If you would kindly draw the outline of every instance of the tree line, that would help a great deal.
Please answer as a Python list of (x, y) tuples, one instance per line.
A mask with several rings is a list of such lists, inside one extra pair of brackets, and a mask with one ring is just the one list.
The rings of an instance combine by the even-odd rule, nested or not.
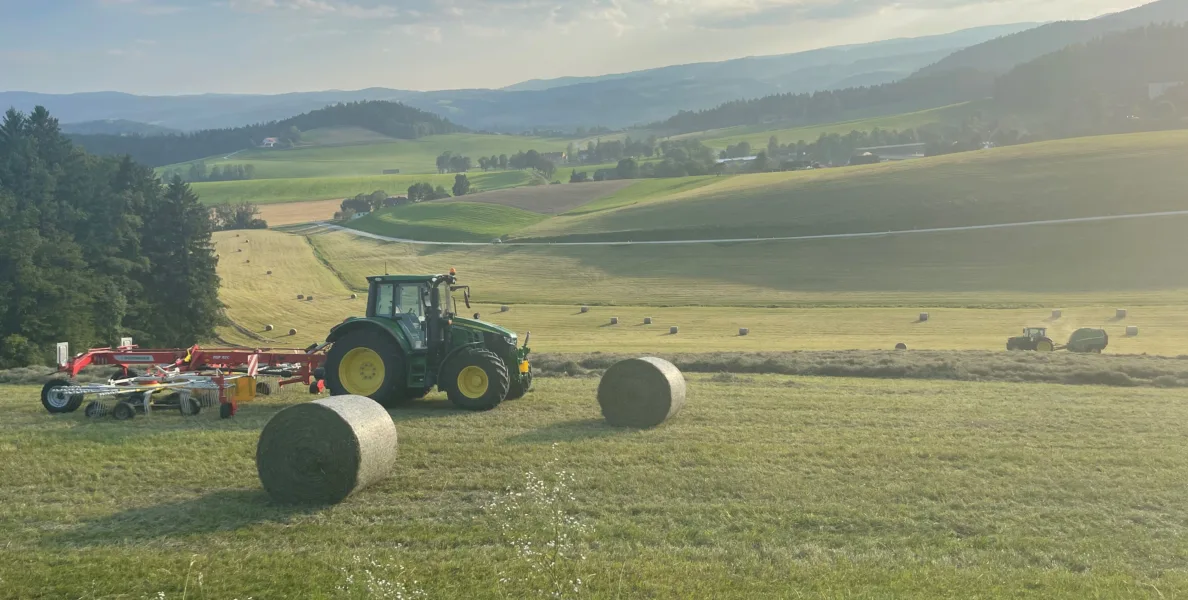
[(265, 138), (277, 138), (283, 146), (291, 146), (301, 141), (301, 132), (324, 127), (359, 127), (395, 138), (414, 139), (430, 135), (459, 132), (466, 130), (439, 116), (395, 102), (381, 101), (368, 101), (337, 104), (283, 120), (234, 128), (205, 130), (185, 134), (144, 136), (96, 135), (71, 135), (71, 139), (91, 153), (105, 155), (129, 155), (139, 162), (152, 166), (163, 166), (232, 152), (261, 145)]
[(255, 178), (255, 166), (251, 164), (238, 164), (216, 165), (209, 171), (206, 164), (203, 160), (191, 164), (186, 168), (165, 169), (161, 174), (162, 180), (169, 181), (175, 174), (188, 182), (206, 182), (229, 181), (250, 180)]
[(128, 158), (94, 156), (73, 145), (61, 132), (57, 121), (41, 106), (26, 114), (9, 109), (0, 123), (0, 222), (5, 227), (0, 239), (0, 368), (49, 363), (56, 342), (67, 341), (75, 348), (111, 344), (128, 335), (145, 345), (183, 347), (211, 337), (221, 320), (215, 255), (211, 245), (212, 215), (186, 183), (176, 176), (164, 185), (151, 169)]

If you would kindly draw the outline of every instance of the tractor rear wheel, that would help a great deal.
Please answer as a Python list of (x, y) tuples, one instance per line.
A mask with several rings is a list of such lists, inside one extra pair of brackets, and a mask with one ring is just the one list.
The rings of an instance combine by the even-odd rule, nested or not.
[(54, 379), (45, 384), (41, 392), (41, 401), (45, 409), (52, 414), (68, 413), (76, 411), (83, 402), (83, 394), (67, 395), (55, 388), (71, 386), (72, 382), (65, 379)]
[(373, 330), (356, 330), (335, 341), (327, 357), (325, 372), (326, 385), (332, 395), (359, 395), (371, 398), (386, 408), (393, 408), (408, 401), (405, 361), (399, 346), (386, 334)]
[(1050, 352), (1054, 351), (1055, 347), (1054, 343), (1050, 340), (1046, 339), (1041, 339), (1036, 342), (1035, 350), (1041, 352)]
[(483, 411), (495, 408), (508, 396), (510, 380), (506, 364), (493, 352), (477, 348), (468, 348), (458, 352), (442, 369), (439, 387), (445, 390), (452, 403), (465, 410)]

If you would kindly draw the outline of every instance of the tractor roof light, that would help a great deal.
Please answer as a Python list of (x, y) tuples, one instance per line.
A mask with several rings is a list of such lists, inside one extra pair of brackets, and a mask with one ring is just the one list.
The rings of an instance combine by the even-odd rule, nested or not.
[(456, 268), (452, 267), (449, 270), (449, 275), (451, 275), (452, 276), (457, 274)]

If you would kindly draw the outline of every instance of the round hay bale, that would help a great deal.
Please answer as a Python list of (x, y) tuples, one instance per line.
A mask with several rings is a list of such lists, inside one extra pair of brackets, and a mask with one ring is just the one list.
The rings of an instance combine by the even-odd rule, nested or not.
[(353, 300), (358, 298), (358, 295), (354, 293), (352, 293), (349, 298)]
[(266, 324), (264, 329), (266, 330), (264, 331), (272, 331), (274, 330), (274, 326), (270, 324)]
[(612, 325), (616, 325), (619, 323), (619, 319), (616, 317), (611, 317), (610, 320), (610, 324)]
[(306, 299), (308, 301), (312, 301), (314, 300), (314, 296), (310, 295), (311, 296), (307, 296)]
[(507, 312), (510, 310), (510, 306), (506, 305), (501, 305), (500, 310), (500, 312)]
[(1051, 314), (1051, 318), (1054, 320), (1059, 319), (1062, 317), (1062, 310), (1058, 309), (1054, 309)]
[(266, 270), (266, 275), (271, 275), (274, 273), (270, 270), (268, 270), (267, 272)]
[(397, 431), (389, 414), (377, 403), (367, 397), (350, 395), (334, 397), (291, 406), (279, 412), (268, 421), (259, 438), (256, 459), (259, 477), (266, 492), (277, 502), (289, 504), (332, 504), (340, 502), (352, 494), (388, 476), (394, 464), (397, 451)]
[(925, 312), (921, 312), (919, 315), (918, 319), (920, 322), (924, 322), (928, 321), (930, 317), (929, 313)]
[(749, 328), (739, 328), (738, 333), (739, 336), (745, 336), (749, 335)]
[(245, 265), (247, 263), (250, 263), (250, 259), (246, 259), (245, 261)]
[(580, 308), (580, 312), (583, 313), (588, 313), (589, 311), (589, 306), (581, 306)]
[(1130, 337), (1134, 337), (1139, 334), (1138, 327), (1136, 326), (1126, 326), (1126, 336)]
[(304, 294), (298, 294), (297, 297), (298, 300), (302, 300), (305, 298)]
[(654, 357), (644, 357), (624, 360), (612, 365), (602, 377), (598, 388), (597, 395), (603, 416), (610, 425), (617, 426), (644, 428), (657, 426), (678, 413), (684, 405), (686, 393), (686, 382), (680, 371), (670, 362)]
[(677, 326), (671, 326), (670, 329), (670, 334), (676, 335), (675, 334), (679, 333), (679, 327)]
[(901, 342), (901, 343), (896, 344), (895, 349), (898, 350), (906, 350), (908, 349), (906, 344)]
[(289, 331), (288, 335), (293, 336), (294, 336), (297, 334), (297, 330), (295, 328), (291, 328)]
[(642, 324), (649, 325), (653, 324), (653, 320), (652, 317), (645, 317)]
[(1127, 317), (1128, 311), (1125, 309), (1116, 309), (1116, 314), (1115, 318), (1118, 319), (1123, 319)]
[(242, 249), (241, 248), (236, 250), (237, 253), (241, 253), (242, 251)]

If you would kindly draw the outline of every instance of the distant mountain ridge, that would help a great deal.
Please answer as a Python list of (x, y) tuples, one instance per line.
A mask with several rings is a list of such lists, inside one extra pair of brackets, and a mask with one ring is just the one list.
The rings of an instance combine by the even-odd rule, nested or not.
[(946, 71), (961, 69), (975, 69), (1001, 75), (1019, 65), (1074, 44), (1084, 43), (1107, 34), (1120, 32), (1154, 23), (1182, 23), (1188, 21), (1188, 0), (1159, 0), (1132, 9), (1087, 20), (1054, 22), (1036, 28), (1015, 33), (964, 48), (920, 70), (917, 75), (933, 75)]
[(157, 125), (122, 119), (107, 119), (103, 120), (66, 124), (60, 127), (63, 134), (92, 135), (133, 135), (146, 136), (180, 134), (180, 130), (164, 127)]
[(339, 102), (396, 101), (449, 118), (453, 122), (475, 129), (517, 132), (532, 128), (621, 127), (664, 119), (682, 110), (699, 110), (742, 98), (752, 98), (777, 93), (816, 91), (856, 85), (873, 85), (900, 79), (958, 49), (1035, 26), (1027, 23), (975, 28), (939, 35), (819, 49), (785, 55), (749, 57), (718, 62), (677, 65), (621, 74), (524, 82), (499, 90), (480, 89), (421, 92), (383, 88), (343, 91), (336, 90), (269, 95), (212, 94), (183, 96), (141, 96), (112, 92), (57, 95), (22, 92), (0, 92), (0, 109), (12, 106), (25, 111), (42, 104), (64, 123), (121, 119), (189, 131), (226, 128), (283, 119)]

